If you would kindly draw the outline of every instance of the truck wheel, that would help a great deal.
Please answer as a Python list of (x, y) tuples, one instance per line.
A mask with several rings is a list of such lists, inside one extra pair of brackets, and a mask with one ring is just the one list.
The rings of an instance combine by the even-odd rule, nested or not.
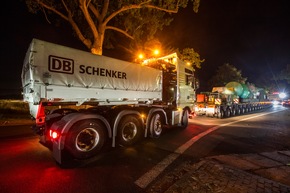
[(155, 113), (152, 117), (150, 121), (150, 125), (151, 137), (153, 138), (157, 138), (161, 135), (163, 127), (163, 121), (161, 115), (159, 113)]
[(122, 119), (118, 127), (117, 135), (118, 141), (121, 146), (130, 146), (137, 142), (140, 138), (142, 134), (142, 128), (140, 122), (137, 117), (130, 115), (132, 116), (127, 116)]
[(97, 154), (101, 149), (104, 145), (106, 140), (105, 128), (104, 127), (99, 121), (93, 120), (88, 120), (79, 123), (72, 127), (70, 131), (69, 130), (68, 135), (66, 139), (66, 147), (68, 150), (75, 158), (82, 159), (91, 157)]
[(181, 119), (182, 123), (181, 121), (181, 126), (183, 129), (187, 128), (188, 124), (188, 110), (184, 110), (183, 112), (182, 121)]

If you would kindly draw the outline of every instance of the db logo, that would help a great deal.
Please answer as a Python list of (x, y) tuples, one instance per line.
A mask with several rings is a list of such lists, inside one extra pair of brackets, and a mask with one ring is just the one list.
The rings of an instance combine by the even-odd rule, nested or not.
[(54, 72), (70, 74), (73, 74), (74, 72), (74, 61), (71, 59), (59, 57), (50, 55), (49, 58), (49, 71)]

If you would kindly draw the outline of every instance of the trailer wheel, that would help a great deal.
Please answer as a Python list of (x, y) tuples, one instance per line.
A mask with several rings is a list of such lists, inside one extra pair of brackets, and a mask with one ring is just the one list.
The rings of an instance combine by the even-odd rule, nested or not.
[(181, 119), (182, 123), (181, 121), (181, 126), (183, 129), (187, 128), (188, 124), (188, 110), (184, 110), (183, 112), (182, 121)]
[(121, 146), (130, 146), (137, 142), (140, 138), (142, 134), (142, 127), (140, 123), (140, 122), (136, 116), (129, 115), (129, 116), (124, 117), (121, 121), (118, 127), (117, 135), (118, 141)]
[(223, 110), (220, 110), (220, 111), (217, 115), (218, 118), (220, 119), (224, 118), (224, 114), (225, 114)]
[(241, 110), (238, 106), (236, 109), (236, 115), (240, 115), (241, 114)]
[(233, 116), (235, 116), (237, 111), (236, 108), (233, 108), (231, 114)]
[(94, 120), (87, 120), (79, 123), (73, 126), (69, 132), (67, 138), (66, 142), (66, 147), (68, 150), (75, 158), (82, 159), (91, 157), (97, 154), (101, 149), (104, 145), (106, 140), (105, 128), (101, 122)]
[(227, 108), (226, 111), (226, 117), (230, 117), (231, 116), (231, 112), (229, 108)]
[(245, 107), (242, 107), (242, 109), (241, 114), (242, 114), (246, 113), (246, 111)]
[(160, 114), (158, 113), (154, 113), (150, 121), (150, 125), (151, 137), (153, 138), (157, 138), (161, 135), (163, 128), (163, 120)]

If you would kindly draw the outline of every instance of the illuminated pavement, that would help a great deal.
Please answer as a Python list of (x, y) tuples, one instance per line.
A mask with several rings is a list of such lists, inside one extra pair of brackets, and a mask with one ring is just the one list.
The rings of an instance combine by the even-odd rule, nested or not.
[(156, 193), (161, 192), (172, 193), (176, 192), (193, 193), (207, 192), (214, 193), (219, 192), (230, 193), (259, 192), (263, 193), (267, 192), (280, 193), (290, 193), (290, 151), (275, 151), (256, 154), (241, 154), (223, 155), (208, 157), (197, 163), (184, 163), (172, 171), (161, 177), (147, 189), (147, 193), (152, 192)]

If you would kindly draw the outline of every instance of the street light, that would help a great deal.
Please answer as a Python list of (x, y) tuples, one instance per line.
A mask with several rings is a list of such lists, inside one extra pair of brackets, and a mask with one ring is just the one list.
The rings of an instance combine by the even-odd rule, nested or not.
[(138, 56), (138, 57), (141, 61), (144, 57), (144, 56), (141, 52)]
[(157, 49), (155, 49), (153, 53), (154, 53), (155, 56), (159, 55), (160, 51)]
[(287, 96), (286, 95), (284, 92), (281, 92), (279, 95), (280, 98), (283, 99)]

